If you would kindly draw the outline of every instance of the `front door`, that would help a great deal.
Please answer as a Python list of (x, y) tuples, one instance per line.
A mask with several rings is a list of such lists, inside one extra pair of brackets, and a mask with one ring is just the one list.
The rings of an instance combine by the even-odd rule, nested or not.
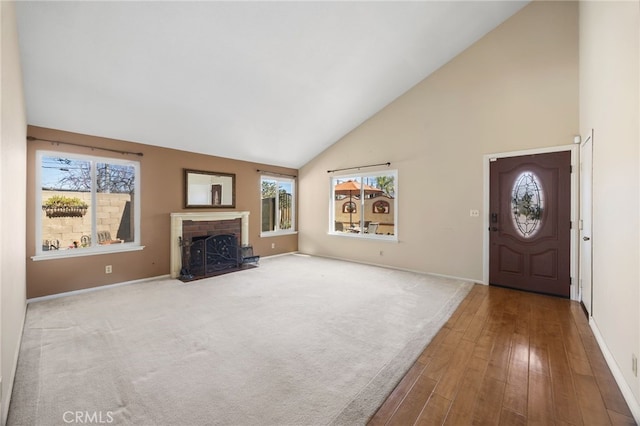
[(521, 156), (495, 159), (490, 164), (490, 205), (489, 230), (490, 255), (489, 284), (566, 297), (570, 296), (571, 181), (571, 151), (551, 153)]

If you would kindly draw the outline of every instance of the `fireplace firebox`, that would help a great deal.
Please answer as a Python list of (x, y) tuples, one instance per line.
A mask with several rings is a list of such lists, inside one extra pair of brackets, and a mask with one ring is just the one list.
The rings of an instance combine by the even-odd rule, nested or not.
[(214, 275), (232, 270), (239, 269), (243, 263), (242, 251), (237, 242), (237, 238), (232, 234), (223, 234), (219, 235), (193, 237), (190, 243), (185, 241), (182, 243), (183, 251), (183, 267), (181, 271), (181, 278), (189, 280)]
[(188, 281), (254, 267), (258, 262), (260, 256), (254, 256), (252, 247), (248, 243), (248, 212), (200, 212), (196, 213), (171, 213), (172, 228), (172, 240), (176, 242), (171, 248), (171, 276), (184, 281)]

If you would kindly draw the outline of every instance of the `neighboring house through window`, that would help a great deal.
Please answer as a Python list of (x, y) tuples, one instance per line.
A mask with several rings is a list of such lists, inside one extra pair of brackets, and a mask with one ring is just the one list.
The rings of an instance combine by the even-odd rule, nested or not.
[(295, 232), (295, 207), (296, 203), (295, 196), (295, 179), (282, 177), (261, 176), (261, 235), (264, 236)]
[(135, 250), (141, 249), (139, 220), (140, 168), (139, 162), (110, 158), (82, 155), (51, 151), (36, 151), (36, 253), (35, 260), (46, 258), (78, 256), (108, 252)]
[(331, 204), (330, 233), (365, 238), (371, 238), (397, 240), (397, 170), (364, 174), (360, 173), (351, 175), (331, 177)]

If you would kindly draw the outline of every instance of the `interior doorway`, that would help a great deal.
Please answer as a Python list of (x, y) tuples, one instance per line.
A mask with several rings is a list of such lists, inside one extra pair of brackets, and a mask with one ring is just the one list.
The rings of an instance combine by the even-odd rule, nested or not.
[(489, 164), (489, 284), (566, 297), (571, 297), (571, 270), (572, 184), (571, 180), (572, 154), (570, 150), (564, 151), (496, 158)]

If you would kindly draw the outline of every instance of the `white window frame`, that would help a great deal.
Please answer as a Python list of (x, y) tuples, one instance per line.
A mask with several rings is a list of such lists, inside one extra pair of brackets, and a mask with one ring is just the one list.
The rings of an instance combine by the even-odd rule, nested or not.
[[(263, 174), (260, 178), (260, 237), (270, 237), (284, 235), (297, 234), (297, 220), (296, 216), (297, 196), (297, 183), (295, 178), (276, 176), (267, 174)], [(277, 188), (281, 182), (291, 183), (292, 187), (291, 193), (292, 197), (291, 204), (292, 204), (291, 219), (291, 229), (284, 230), (278, 229), (279, 221), (275, 220), (275, 230), (271, 231), (262, 231), (262, 183), (264, 180), (275, 181), (277, 182), (276, 187)], [(276, 218), (279, 218), (279, 203), (276, 202)]]
[[(372, 172), (343, 174), (339, 175), (334, 175), (329, 178), (329, 212), (328, 235), (350, 238), (356, 238), (374, 240), (381, 240), (385, 241), (398, 242), (398, 190), (399, 186), (398, 181), (398, 170), (383, 170)], [(335, 200), (333, 185), (334, 179), (341, 179), (358, 178), (363, 178), (383, 175), (394, 175), (394, 198), (390, 200), (384, 200), (393, 205), (394, 219), (394, 235), (389, 235), (340, 232), (335, 230), (335, 215), (336, 203), (342, 204), (346, 200)], [(364, 221), (365, 207), (365, 198), (360, 196), (360, 200), (351, 200), (356, 203), (357, 220), (360, 222)]]
[[(55, 151), (37, 150), (35, 158), (35, 254), (30, 258), (34, 261), (85, 256), (141, 250), (145, 248), (140, 243), (140, 227), (141, 207), (140, 198), (141, 190), (140, 163), (136, 161), (71, 153), (62, 151)], [(92, 241), (96, 234), (96, 217), (95, 210), (97, 206), (96, 200), (95, 163), (108, 163), (133, 167), (135, 171), (134, 192), (133, 202), (134, 206), (134, 241), (117, 244), (111, 244), (102, 246), (98, 245), (81, 249), (65, 250), (54, 250), (46, 251), (42, 250), (42, 211), (40, 207), (42, 203), (42, 157), (62, 157), (76, 160), (92, 162), (92, 202), (90, 207), (92, 211)]]

